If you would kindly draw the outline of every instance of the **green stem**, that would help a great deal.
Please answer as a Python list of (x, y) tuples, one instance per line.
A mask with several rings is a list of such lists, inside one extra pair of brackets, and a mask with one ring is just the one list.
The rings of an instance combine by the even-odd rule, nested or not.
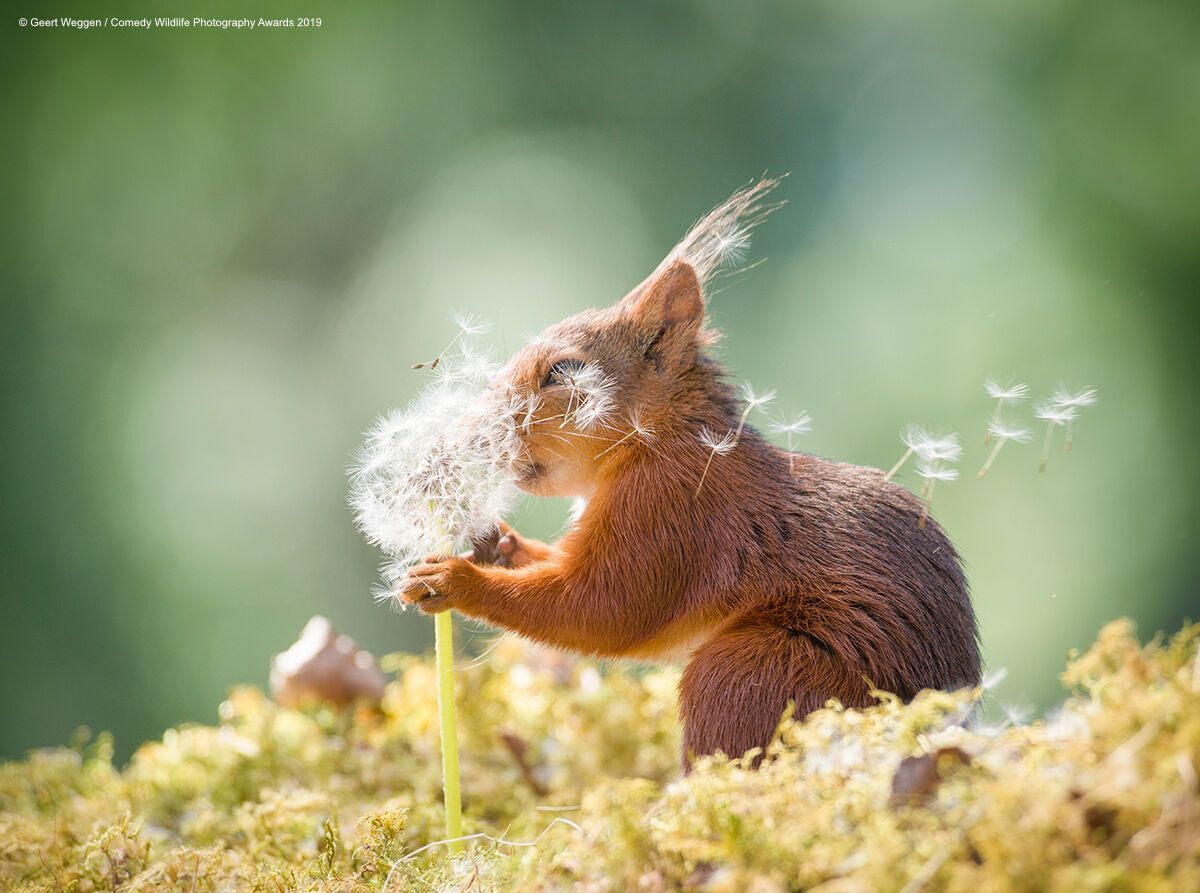
[[(451, 611), (447, 610), (435, 615), (435, 645), (437, 676), (437, 695), (441, 741), (443, 784), (447, 836), (451, 839), (463, 837), (453, 670), (453, 632)], [(451, 853), (461, 853), (464, 848), (463, 842), (459, 840), (449, 844)]]

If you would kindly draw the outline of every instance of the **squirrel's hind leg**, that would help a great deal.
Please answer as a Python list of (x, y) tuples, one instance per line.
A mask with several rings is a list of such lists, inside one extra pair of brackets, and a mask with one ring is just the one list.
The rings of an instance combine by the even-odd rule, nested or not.
[(683, 771), (689, 771), (692, 757), (721, 752), (736, 758), (752, 748), (765, 747), (770, 741), (789, 702), (795, 703), (795, 716), (799, 720), (834, 697), (847, 706), (865, 706), (870, 700), (865, 679), (846, 665), (820, 636), (806, 630), (801, 622), (790, 624), (787, 619), (767, 609), (737, 616), (694, 652), (680, 683), (680, 708), (683, 727)]

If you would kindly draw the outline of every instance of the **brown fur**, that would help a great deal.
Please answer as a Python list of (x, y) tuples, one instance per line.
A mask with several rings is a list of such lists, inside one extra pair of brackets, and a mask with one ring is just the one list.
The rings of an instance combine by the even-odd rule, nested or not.
[[(923, 688), (951, 689), (979, 683), (980, 665), (975, 620), (957, 553), (936, 522), (920, 526), (921, 504), (909, 491), (884, 481), (880, 471), (797, 454), (792, 458), (747, 426), (733, 451), (715, 457), (696, 493), (710, 451), (696, 439), (702, 426), (721, 434), (737, 427), (742, 408), (719, 366), (705, 355), (703, 288), (688, 263), (675, 262), (612, 308), (580, 314), (552, 328), (509, 362), (507, 386), (541, 394), (544, 404), (526, 438), (529, 456), (521, 482), (532, 493), (586, 496), (588, 505), (576, 524), (553, 546), (523, 539), (506, 528), (489, 566), (462, 558), (438, 559), (412, 569), (405, 597), (430, 613), (451, 608), (543, 643), (591, 655), (651, 659), (690, 654), (680, 688), (685, 757), (719, 751), (735, 756), (766, 744), (790, 701), (801, 717), (834, 698), (851, 707), (870, 703), (872, 687), (909, 699)], [(633, 437), (610, 449), (629, 427), (622, 418), (591, 434), (559, 421), (567, 396), (546, 380), (547, 371), (562, 357), (596, 363), (617, 382), (616, 401), (628, 413), (637, 408), (657, 434), (649, 443)]]

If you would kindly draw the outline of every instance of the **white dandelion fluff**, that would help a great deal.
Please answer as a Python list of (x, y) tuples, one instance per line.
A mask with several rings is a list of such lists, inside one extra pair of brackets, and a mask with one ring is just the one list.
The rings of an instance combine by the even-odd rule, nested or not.
[(1051, 398), (1038, 404), (1034, 409), (1035, 417), (1047, 423), (1047, 427), (1039, 467), (1039, 473), (1045, 473), (1048, 465), (1049, 456), (1052, 444), (1054, 429), (1058, 426), (1065, 426), (1078, 415), (1077, 407), (1060, 405)]
[(438, 368), (446, 354), (463, 338), (483, 334), (490, 331), (490, 323), (472, 314), (453, 314), (452, 318), (458, 330), (454, 336), (432, 361), (427, 361), (413, 364), (412, 369), (428, 368), (433, 370)]
[(745, 383), (742, 387), (743, 398), (748, 405), (748, 409), (755, 409), (766, 405), (773, 401), (777, 394), (775, 390), (770, 390), (760, 393), (755, 391), (752, 385)]
[(985, 390), (991, 398), (1005, 403), (1021, 401), (1028, 398), (1030, 391), (1028, 385), (1021, 383), (1010, 385), (1002, 385), (993, 379), (987, 379), (984, 384)]
[(996, 420), (988, 425), (989, 438), (994, 438), (996, 443), (977, 475), (977, 479), (981, 479), (986, 476), (1004, 444), (1010, 440), (1018, 442), (1026, 442), (1031, 439), (1032, 433), (1029, 429), (1010, 425), (1002, 420)]
[(1050, 399), (1054, 404), (1063, 407), (1073, 407), (1078, 408), (1095, 404), (1098, 399), (1098, 392), (1095, 388), (1087, 387), (1074, 391), (1061, 384)]
[(890, 481), (914, 455), (927, 461), (942, 461), (955, 462), (962, 456), (957, 433), (952, 433), (936, 436), (920, 425), (909, 423), (901, 429), (899, 439), (906, 449), (900, 458), (884, 476), (884, 481)]
[(575, 367), (565, 369), (562, 373), (562, 383), (568, 388), (568, 403), (560, 423), (561, 428), (571, 423), (584, 432), (608, 423), (615, 409), (616, 382), (595, 363), (583, 363)]
[(792, 419), (781, 418), (771, 423), (771, 430), (776, 433), (785, 435), (789, 457), (789, 471), (794, 473), (794, 463), (795, 457), (793, 449), (794, 437), (806, 435), (812, 431), (813, 418), (806, 412), (802, 412)]
[(633, 440), (649, 447), (657, 438), (657, 433), (653, 424), (645, 420), (643, 411), (641, 407), (635, 407), (628, 417), (628, 429), (626, 433), (597, 455), (598, 459), (621, 445)]
[(957, 432), (928, 439), (917, 451), (918, 457), (930, 461), (958, 462), (962, 455), (962, 449)]
[[(994, 424), (999, 421), (1003, 409), (1006, 404), (1015, 404), (1028, 398), (1030, 391), (1028, 385), (1022, 383), (1003, 385), (994, 379), (987, 379), (984, 383), (985, 390), (989, 397), (997, 401), (990, 423)], [(989, 424), (989, 430), (984, 440), (985, 447), (991, 441), (992, 437)]]
[(710, 449), (711, 453), (723, 455), (732, 451), (737, 442), (733, 431), (728, 431), (719, 436), (708, 427), (702, 427), (698, 434), (698, 439), (701, 444)]
[(716, 455), (724, 455), (732, 451), (737, 443), (737, 434), (731, 430), (719, 435), (711, 429), (706, 426), (701, 428), (697, 435), (698, 441), (710, 451), (694, 495), (698, 497), (701, 491), (709, 469)]
[(464, 378), (434, 381), (407, 407), (382, 417), (369, 431), (350, 471), (350, 501), (359, 530), (390, 557), (382, 572), (390, 594), (404, 578), (408, 567), (429, 554), (454, 554), (490, 533), (511, 507), (517, 495), (513, 465), (521, 450), (514, 421), (518, 407), (486, 378)]
[[(1050, 399), (1056, 406), (1078, 409), (1096, 404), (1098, 397), (1098, 392), (1095, 388), (1085, 387), (1077, 391), (1072, 391), (1061, 383)], [(1071, 452), (1073, 445), (1073, 432), (1074, 418), (1069, 418), (1066, 423), (1066, 431), (1064, 445), (1064, 452)]]

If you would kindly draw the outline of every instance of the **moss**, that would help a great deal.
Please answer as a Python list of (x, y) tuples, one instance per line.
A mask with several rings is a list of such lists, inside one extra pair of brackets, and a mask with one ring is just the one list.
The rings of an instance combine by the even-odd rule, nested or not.
[(1092, 650), (1073, 658), (1062, 678), (1072, 693), (1054, 717), (1025, 726), (991, 728), (967, 722), (975, 694), (926, 693), (907, 706), (886, 697), (868, 711), (828, 707), (800, 723), (787, 721), (758, 771), (728, 758), (706, 758), (686, 780), (678, 777), (673, 673), (614, 671), (525, 651), (507, 638), (486, 658), (458, 670), (467, 833), (479, 835), (466, 856), (450, 860), (439, 840), (442, 820), (432, 663), (412, 656), (388, 661), (397, 674), (378, 711), (284, 710), (252, 688), (234, 690), (220, 708), (218, 725), (181, 727), (142, 747), (124, 769), (113, 768), (111, 743), (104, 736), (0, 766), (0, 889), (59, 891), (376, 890), (674, 890), (967, 891), (1200, 889), (1200, 670), (1196, 659), (1200, 625), (1141, 647), (1126, 620), (1105, 627)]

